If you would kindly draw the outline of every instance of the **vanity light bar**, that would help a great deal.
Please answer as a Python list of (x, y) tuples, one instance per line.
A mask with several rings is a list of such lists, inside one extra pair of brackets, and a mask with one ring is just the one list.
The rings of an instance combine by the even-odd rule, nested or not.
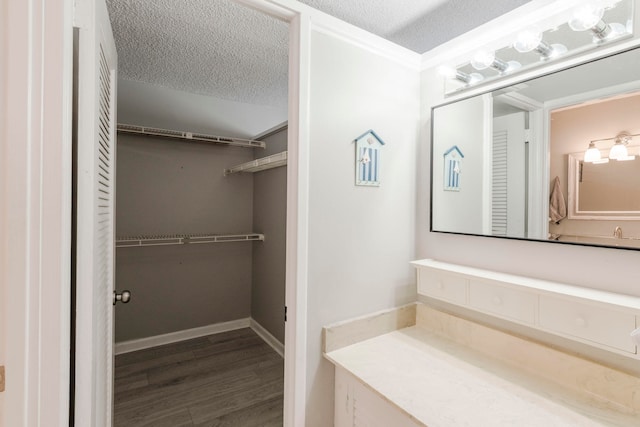
[[(634, 160), (636, 156), (628, 154), (628, 151), (626, 147), (632, 138), (636, 136), (640, 136), (640, 134), (630, 134), (626, 132), (620, 132), (616, 137), (593, 140), (589, 142), (588, 148), (585, 152), (583, 159), (584, 162), (597, 164), (606, 163), (610, 160), (625, 161)], [(596, 143), (603, 141), (615, 141), (609, 152), (608, 158), (602, 158), (600, 150), (596, 147)]]
[[(558, 13), (549, 17), (556, 27), (563, 21), (574, 31), (591, 31), (594, 35), (592, 43), (598, 45), (631, 33), (630, 25), (625, 26), (619, 23), (608, 23), (603, 20), (604, 10), (613, 8), (623, 0), (593, 0), (588, 3), (575, 1), (572, 6), (567, 5)], [(551, 44), (543, 41), (543, 32), (535, 29), (530, 29), (519, 32), (511, 47), (518, 52), (523, 53), (534, 51), (540, 53), (540, 62), (555, 59), (567, 53), (568, 49), (563, 44), (555, 43)], [(473, 68), (479, 71), (487, 69), (492, 69), (498, 72), (498, 76), (509, 74), (521, 68), (520, 61), (505, 61), (495, 57), (495, 50), (482, 49), (476, 52), (470, 63)], [(461, 82), (468, 86), (476, 84), (488, 78), (480, 73), (466, 73), (459, 68), (467, 67), (468, 62), (460, 66), (444, 68), (452, 70), (440, 73), (447, 79)]]

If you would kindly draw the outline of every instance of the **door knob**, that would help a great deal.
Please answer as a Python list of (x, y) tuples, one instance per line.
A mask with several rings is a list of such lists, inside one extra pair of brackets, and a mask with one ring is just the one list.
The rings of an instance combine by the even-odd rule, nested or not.
[(114, 290), (113, 297), (113, 304), (114, 306), (117, 302), (128, 303), (131, 299), (131, 292), (127, 290), (125, 290), (121, 292), (123, 293), (118, 293)]

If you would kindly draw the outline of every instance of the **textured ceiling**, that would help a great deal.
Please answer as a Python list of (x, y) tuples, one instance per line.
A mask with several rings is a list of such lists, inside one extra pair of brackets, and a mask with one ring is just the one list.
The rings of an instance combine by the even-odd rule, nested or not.
[[(126, 79), (239, 102), (276, 107), (287, 107), (287, 71), (288, 25), (228, 0), (107, 0), (118, 51), (120, 77)], [(423, 53), (428, 50), (525, 3), (530, 0), (493, 0), (491, 2), (468, 0), (300, 0), (306, 4), (419, 53)]]
[(474, 28), (489, 21), (530, 1), (531, 0), (493, 0), (489, 1), (467, 0), (306, 0), (299, 1), (382, 37), (402, 46), (421, 54)]
[(106, 0), (109, 11), (118, 52), (119, 74), (121, 78), (158, 85), (193, 93), (207, 95), (229, 100), (260, 105), (287, 106), (288, 25), (228, 0)]

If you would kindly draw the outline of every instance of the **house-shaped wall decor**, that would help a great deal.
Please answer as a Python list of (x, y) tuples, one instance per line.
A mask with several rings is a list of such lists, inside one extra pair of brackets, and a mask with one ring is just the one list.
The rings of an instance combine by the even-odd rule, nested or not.
[(371, 129), (355, 139), (356, 144), (356, 175), (355, 184), (362, 186), (380, 186), (380, 171), (381, 149), (385, 144), (383, 140)]
[(460, 191), (460, 183), (461, 165), (464, 155), (456, 145), (444, 152), (444, 191)]

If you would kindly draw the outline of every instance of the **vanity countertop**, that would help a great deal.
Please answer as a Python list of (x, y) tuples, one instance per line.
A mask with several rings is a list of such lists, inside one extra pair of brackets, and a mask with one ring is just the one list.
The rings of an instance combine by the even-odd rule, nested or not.
[[(414, 419), (429, 427), (475, 426), (517, 426), (521, 427), (578, 426), (640, 426), (640, 415), (622, 405), (585, 393), (579, 393), (516, 366), (450, 339), (423, 326), (418, 321), (418, 326), (410, 326), (347, 345), (325, 353), (325, 357), (350, 373), (368, 387)], [(635, 388), (637, 384), (633, 379), (630, 384)], [(620, 386), (629, 388), (629, 382)], [(640, 388), (628, 393), (640, 392)]]

